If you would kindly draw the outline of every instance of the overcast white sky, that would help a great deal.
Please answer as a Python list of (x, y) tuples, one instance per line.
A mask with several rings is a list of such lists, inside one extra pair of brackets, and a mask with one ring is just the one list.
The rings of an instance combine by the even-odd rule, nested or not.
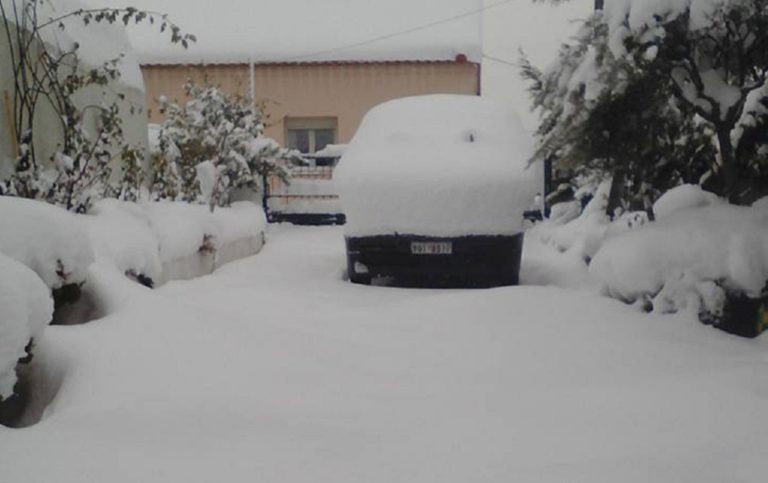
[[(128, 32), (143, 61), (243, 61), (251, 58), (256, 61), (277, 60), (348, 60), (451, 59), (458, 53), (465, 53), (474, 61), (483, 61), (483, 93), (488, 96), (512, 100), (517, 106), (526, 127), (533, 130), (536, 118), (528, 111), (528, 97), (515, 67), (486, 58), (482, 54), (516, 63), (520, 47), (525, 50), (536, 65), (545, 65), (552, 61), (560, 43), (573, 33), (577, 25), (572, 21), (589, 15), (594, 0), (571, 0), (558, 6), (522, 0), (87, 0), (94, 5), (124, 6), (128, 4), (144, 9), (165, 12), (182, 28), (198, 37), (198, 42), (187, 51), (169, 44), (167, 35), (161, 37), (156, 28), (138, 27)], [(336, 49), (480, 10), (484, 5), (488, 10), (427, 28), (349, 49)], [(334, 52), (316, 55), (327, 50)]]
[[(519, 49), (523, 49), (535, 65), (543, 68), (555, 60), (559, 45), (574, 34), (579, 25), (578, 20), (589, 16), (593, 8), (593, 0), (572, 0), (555, 5), (545, 2), (532, 2), (532, 0), (515, 0), (509, 3), (486, 11), (484, 18), (484, 35), (483, 52), (486, 56), (483, 61), (482, 90), (484, 95), (496, 98), (511, 100), (516, 106), (525, 126), (530, 130), (535, 130), (537, 117), (528, 110), (530, 105), (525, 83), (520, 79), (518, 68), (487, 58), (493, 57), (513, 63), (517, 63)], [(486, 0), (486, 4), (496, 3), (495, 0)]]
[[(242, 60), (251, 57), (255, 60), (367, 60), (417, 58), (451, 58), (462, 51), (478, 61), (482, 39), (480, 13), (422, 30), (352, 49), (338, 50), (326, 55), (310, 55), (323, 51), (410, 29), (482, 8), (483, 0), (202, 0), (88, 0), (92, 3), (122, 6), (128, 3), (143, 9), (167, 12), (176, 24), (198, 37), (198, 43), (182, 56), (187, 60)], [(130, 33), (141, 57), (146, 60), (179, 59), (181, 50), (167, 46), (167, 41), (148, 28), (139, 28)]]

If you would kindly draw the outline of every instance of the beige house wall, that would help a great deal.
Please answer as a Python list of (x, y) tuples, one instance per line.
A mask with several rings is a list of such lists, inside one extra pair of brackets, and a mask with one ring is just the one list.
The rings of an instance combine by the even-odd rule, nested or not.
[[(377, 63), (257, 64), (255, 68), (255, 89), (257, 102), (263, 103), (268, 117), (266, 135), (285, 145), (285, 118), (320, 118), (337, 117), (337, 143), (348, 143), (368, 110), (379, 103), (399, 97), (438, 93), (448, 93), (474, 95), (479, 94), (479, 65), (468, 62), (391, 62)], [(229, 65), (184, 66), (174, 65), (142, 65), (151, 122), (160, 122), (162, 118), (156, 100), (161, 94), (172, 100), (184, 100), (183, 85), (188, 78), (221, 86), (227, 93), (250, 94), (249, 66), (245, 64)]]

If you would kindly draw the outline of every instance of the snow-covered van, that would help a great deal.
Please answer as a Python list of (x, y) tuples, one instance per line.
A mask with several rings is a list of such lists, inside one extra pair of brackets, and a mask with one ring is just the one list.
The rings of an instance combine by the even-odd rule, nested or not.
[(349, 280), (356, 283), (369, 283), (375, 277), (390, 277), (410, 283), (430, 285), (487, 286), (517, 284), (523, 237), (523, 213), (531, 205), (537, 188), (538, 171), (527, 166), (532, 152), (532, 142), (511, 105), (475, 96), (429, 95), (392, 100), (375, 107), (367, 114), (339, 163), (334, 178), (347, 218), (345, 229)]

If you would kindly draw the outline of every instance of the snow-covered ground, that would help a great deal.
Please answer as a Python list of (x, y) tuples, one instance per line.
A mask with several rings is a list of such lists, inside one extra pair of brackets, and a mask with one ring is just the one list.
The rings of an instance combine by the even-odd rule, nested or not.
[[(765, 449), (768, 444), (768, 339), (740, 340), (681, 316), (647, 315), (591, 292), (532, 286), (476, 290), (425, 290), (359, 286), (342, 281), (344, 254), (341, 228), (273, 228), (262, 254), (223, 267), (212, 275), (192, 281), (172, 282), (154, 292), (105, 273), (99, 282), (114, 300), (115, 314), (87, 325), (49, 328), (39, 348), (36, 372), (59, 390), (41, 423), (22, 430), (0, 429), (0, 475), (4, 483), (281, 481), (288, 482), (451, 482), (684, 482), (765, 481)], [(522, 274), (542, 274), (547, 257), (528, 257)]]

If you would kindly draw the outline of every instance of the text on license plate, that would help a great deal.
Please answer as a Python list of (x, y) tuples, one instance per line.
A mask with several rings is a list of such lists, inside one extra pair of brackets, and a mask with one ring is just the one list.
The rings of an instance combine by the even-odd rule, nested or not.
[(452, 254), (452, 242), (411, 242), (411, 253), (421, 255), (448, 255)]

